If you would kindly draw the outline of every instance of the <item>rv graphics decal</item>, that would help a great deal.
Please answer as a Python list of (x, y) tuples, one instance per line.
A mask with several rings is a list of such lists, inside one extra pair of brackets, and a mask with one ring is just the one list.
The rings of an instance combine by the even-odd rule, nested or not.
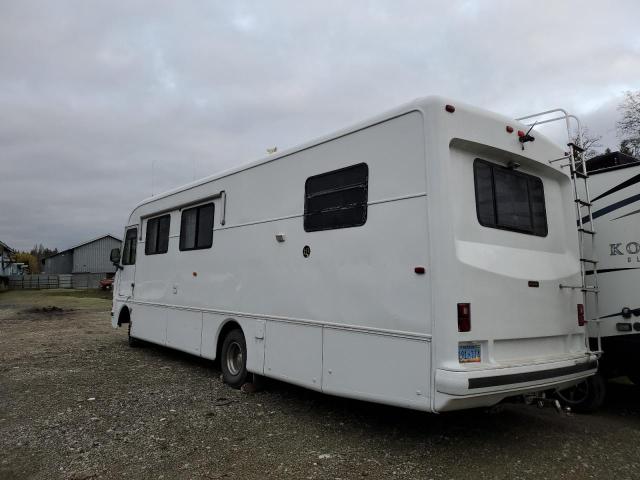
[(622, 256), (626, 255), (629, 257), (627, 259), (628, 263), (636, 262), (640, 263), (640, 242), (632, 241), (625, 244), (621, 243), (609, 243), (610, 251), (610, 256)]

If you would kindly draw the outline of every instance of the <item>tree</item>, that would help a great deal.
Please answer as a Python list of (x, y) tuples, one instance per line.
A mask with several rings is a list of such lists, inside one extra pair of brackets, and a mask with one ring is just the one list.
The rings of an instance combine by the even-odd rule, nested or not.
[(640, 90), (633, 92), (629, 91), (625, 92), (625, 98), (618, 107), (621, 114), (621, 118), (617, 123), (618, 132), (623, 139), (620, 146), (620, 151), (629, 155), (636, 156), (640, 156)]
[(35, 274), (40, 273), (40, 264), (36, 256), (30, 253), (26, 252), (18, 252), (14, 254), (14, 259), (16, 263), (26, 263), (29, 267), (29, 273)]
[(586, 126), (582, 126), (581, 131), (581, 135), (576, 135), (572, 138), (572, 142), (585, 150), (583, 155), (585, 159), (589, 159), (601, 153), (599, 149), (603, 146), (599, 143), (603, 136), (592, 134)]
[(30, 252), (30, 254), (37, 258), (39, 265), (43, 259), (53, 255), (57, 254), (58, 252), (57, 248), (52, 249), (45, 247), (41, 244), (34, 246)]

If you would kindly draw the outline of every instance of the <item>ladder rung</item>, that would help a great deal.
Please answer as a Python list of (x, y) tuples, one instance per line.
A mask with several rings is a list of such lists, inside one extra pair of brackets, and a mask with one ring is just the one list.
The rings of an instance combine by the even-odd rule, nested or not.
[(577, 152), (581, 153), (585, 151), (585, 149), (572, 142), (569, 142), (567, 145)]
[(580, 261), (583, 262), (594, 264), (596, 264), (599, 262), (596, 260), (584, 258), (581, 258)]
[(581, 199), (575, 199), (575, 202), (582, 206), (588, 207), (592, 206), (592, 203), (585, 201)]
[(584, 173), (577, 170), (572, 170), (571, 172), (572, 176), (575, 176), (580, 178), (587, 179), (588, 177), (588, 175)]
[(578, 231), (586, 234), (595, 235), (596, 233), (597, 232), (588, 229), (582, 228), (578, 228)]
[(597, 293), (599, 292), (599, 288), (587, 286), (580, 289), (584, 292), (591, 293)]

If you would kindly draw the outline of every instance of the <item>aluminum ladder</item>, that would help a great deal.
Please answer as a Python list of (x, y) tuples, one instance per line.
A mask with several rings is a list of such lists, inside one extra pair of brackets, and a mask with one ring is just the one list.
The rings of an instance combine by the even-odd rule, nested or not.
[[(595, 256), (596, 232), (592, 212), (592, 204), (589, 190), (588, 173), (584, 152), (581, 135), (582, 131), (580, 121), (575, 115), (569, 114), (566, 110), (558, 108), (517, 118), (518, 121), (528, 121), (527, 126), (531, 127), (558, 121), (564, 121), (566, 125), (568, 141), (567, 145), (568, 151), (560, 158), (549, 160), (549, 164), (566, 161), (566, 163), (560, 164), (561, 168), (569, 167), (573, 189), (579, 239), (579, 249), (581, 285), (558, 285), (562, 289), (580, 289), (583, 295), (583, 304), (586, 308), (588, 296), (591, 296), (593, 308), (592, 318), (585, 319), (587, 323), (596, 325), (597, 350), (591, 353), (602, 354), (602, 346), (600, 326), (598, 275), (597, 266), (599, 261), (595, 258), (586, 258), (586, 247), (590, 247), (591, 257)], [(575, 122), (577, 129), (577, 144), (573, 142), (571, 131), (571, 121)], [(589, 335), (592, 331), (587, 333), (586, 337), (587, 349), (591, 350)], [(589, 285), (587, 282), (587, 276), (591, 276)], [(592, 271), (592, 275), (587, 275), (587, 270)], [(536, 118), (540, 120), (531, 121)], [(580, 185), (581, 180), (584, 184)]]

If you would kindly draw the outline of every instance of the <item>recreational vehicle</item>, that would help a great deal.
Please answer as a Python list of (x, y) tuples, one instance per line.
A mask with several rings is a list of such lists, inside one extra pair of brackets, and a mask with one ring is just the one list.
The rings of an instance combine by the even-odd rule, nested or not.
[[(599, 371), (605, 378), (620, 374), (627, 375), (636, 385), (640, 385), (640, 363), (636, 355), (640, 349), (640, 160), (618, 152), (613, 152), (590, 159), (586, 162), (589, 178), (588, 184), (593, 205), (593, 220), (597, 234), (593, 256), (597, 259), (598, 305), (591, 301), (587, 301), (587, 314), (591, 319), (598, 311), (599, 322), (590, 324), (588, 330), (594, 350), (599, 336), (603, 353)], [(594, 276), (594, 268), (586, 272), (589, 278)], [(584, 218), (585, 225), (589, 225), (589, 218)]]
[(580, 282), (580, 264), (570, 175), (547, 161), (562, 154), (562, 149), (541, 135), (532, 136), (521, 122), (450, 100), (433, 97), (420, 99), (359, 124), (254, 163), (201, 180), (140, 202), (130, 214), (121, 251), (112, 252), (119, 266), (114, 289), (112, 326), (128, 325), (131, 342), (143, 340), (219, 361), (225, 383), (238, 388), (254, 373), (330, 394), (433, 412), (494, 405), (507, 398), (570, 387), (595, 373), (598, 361), (587, 345), (580, 290), (558, 288), (561, 283)]

